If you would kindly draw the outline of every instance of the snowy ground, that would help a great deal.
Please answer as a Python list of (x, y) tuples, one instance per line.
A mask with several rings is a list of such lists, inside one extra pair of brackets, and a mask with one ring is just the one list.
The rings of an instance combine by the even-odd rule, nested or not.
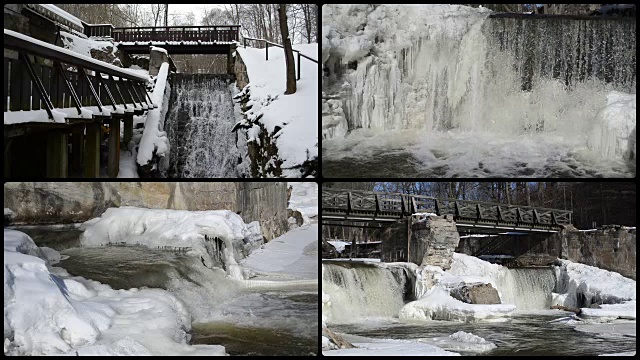
[[(249, 112), (249, 118), (254, 119), (261, 115), (260, 121), (271, 134), (277, 126), (282, 129), (275, 135), (279, 156), (283, 161), (284, 176), (299, 177), (299, 173), (295, 170), (285, 170), (318, 156), (318, 64), (301, 57), (301, 78), (297, 83), (297, 92), (292, 95), (285, 95), (286, 83), (286, 70), (283, 50), (276, 47), (269, 47), (269, 60), (265, 62), (265, 49), (245, 48), (238, 47), (238, 52), (246, 65), (250, 83), (251, 99), (249, 104), (254, 106)], [(318, 59), (318, 44), (299, 44), (292, 46), (311, 58)]]
[(166, 291), (157, 289), (114, 290), (107, 286), (94, 281), (69, 276), (63, 269), (50, 267), (45, 259), (20, 253), (36, 247), (31, 238), (17, 231), (5, 230), (4, 273), (4, 315), (5, 355), (54, 355), (58, 354), (79, 355), (225, 355), (224, 347), (212, 345), (189, 346), (187, 333), (191, 326), (191, 318), (181, 301)]
[(257, 278), (268, 279), (286, 280), (295, 279), (312, 279), (317, 281), (318, 277), (318, 224), (309, 224), (292, 230), (279, 237), (272, 240), (260, 248), (256, 250), (240, 263), (243, 267), (249, 268), (260, 274)]

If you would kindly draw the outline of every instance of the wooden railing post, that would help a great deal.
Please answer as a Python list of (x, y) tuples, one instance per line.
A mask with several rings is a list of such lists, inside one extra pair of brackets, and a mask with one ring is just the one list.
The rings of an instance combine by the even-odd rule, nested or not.
[(266, 44), (265, 48), (266, 52), (266, 61), (268, 61), (268, 51), (269, 43), (265, 41), (265, 46)]
[(301, 58), (299, 50), (297, 53), (298, 64), (297, 75), (297, 80), (300, 80), (301, 76)]

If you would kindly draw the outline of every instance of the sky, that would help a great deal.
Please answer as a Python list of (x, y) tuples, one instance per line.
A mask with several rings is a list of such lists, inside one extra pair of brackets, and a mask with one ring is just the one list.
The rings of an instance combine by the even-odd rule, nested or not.
[(225, 6), (221, 4), (169, 4), (169, 14), (176, 14), (185, 15), (192, 11), (193, 11), (199, 24), (204, 14), (204, 9), (216, 7), (221, 7)]

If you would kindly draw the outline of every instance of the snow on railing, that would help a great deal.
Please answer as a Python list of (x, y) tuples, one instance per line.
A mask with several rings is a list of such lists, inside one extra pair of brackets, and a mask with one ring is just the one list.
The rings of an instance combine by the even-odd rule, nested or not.
[(167, 80), (169, 72), (169, 63), (165, 62), (161, 66), (157, 77), (155, 86), (151, 97), (153, 102), (159, 107), (148, 112), (143, 134), (139, 144), (139, 148), (137, 158), (138, 165), (143, 166), (147, 165), (152, 159), (154, 154), (161, 157), (167, 156), (169, 151), (170, 145), (165, 131), (162, 130), (164, 118), (168, 105), (163, 103), (167, 97), (165, 95)]

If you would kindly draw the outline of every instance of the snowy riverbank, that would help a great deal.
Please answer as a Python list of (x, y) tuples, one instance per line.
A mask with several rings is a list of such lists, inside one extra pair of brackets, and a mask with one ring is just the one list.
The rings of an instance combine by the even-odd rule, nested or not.
[(63, 269), (49, 266), (48, 260), (28, 254), (38, 253), (37, 247), (31, 238), (20, 232), (4, 229), (4, 317), (5, 355), (54, 355), (58, 354), (79, 355), (225, 355), (224, 347), (213, 345), (188, 346), (191, 317), (182, 302), (165, 290), (149, 289), (112, 290), (109, 286), (79, 277), (72, 277)]

